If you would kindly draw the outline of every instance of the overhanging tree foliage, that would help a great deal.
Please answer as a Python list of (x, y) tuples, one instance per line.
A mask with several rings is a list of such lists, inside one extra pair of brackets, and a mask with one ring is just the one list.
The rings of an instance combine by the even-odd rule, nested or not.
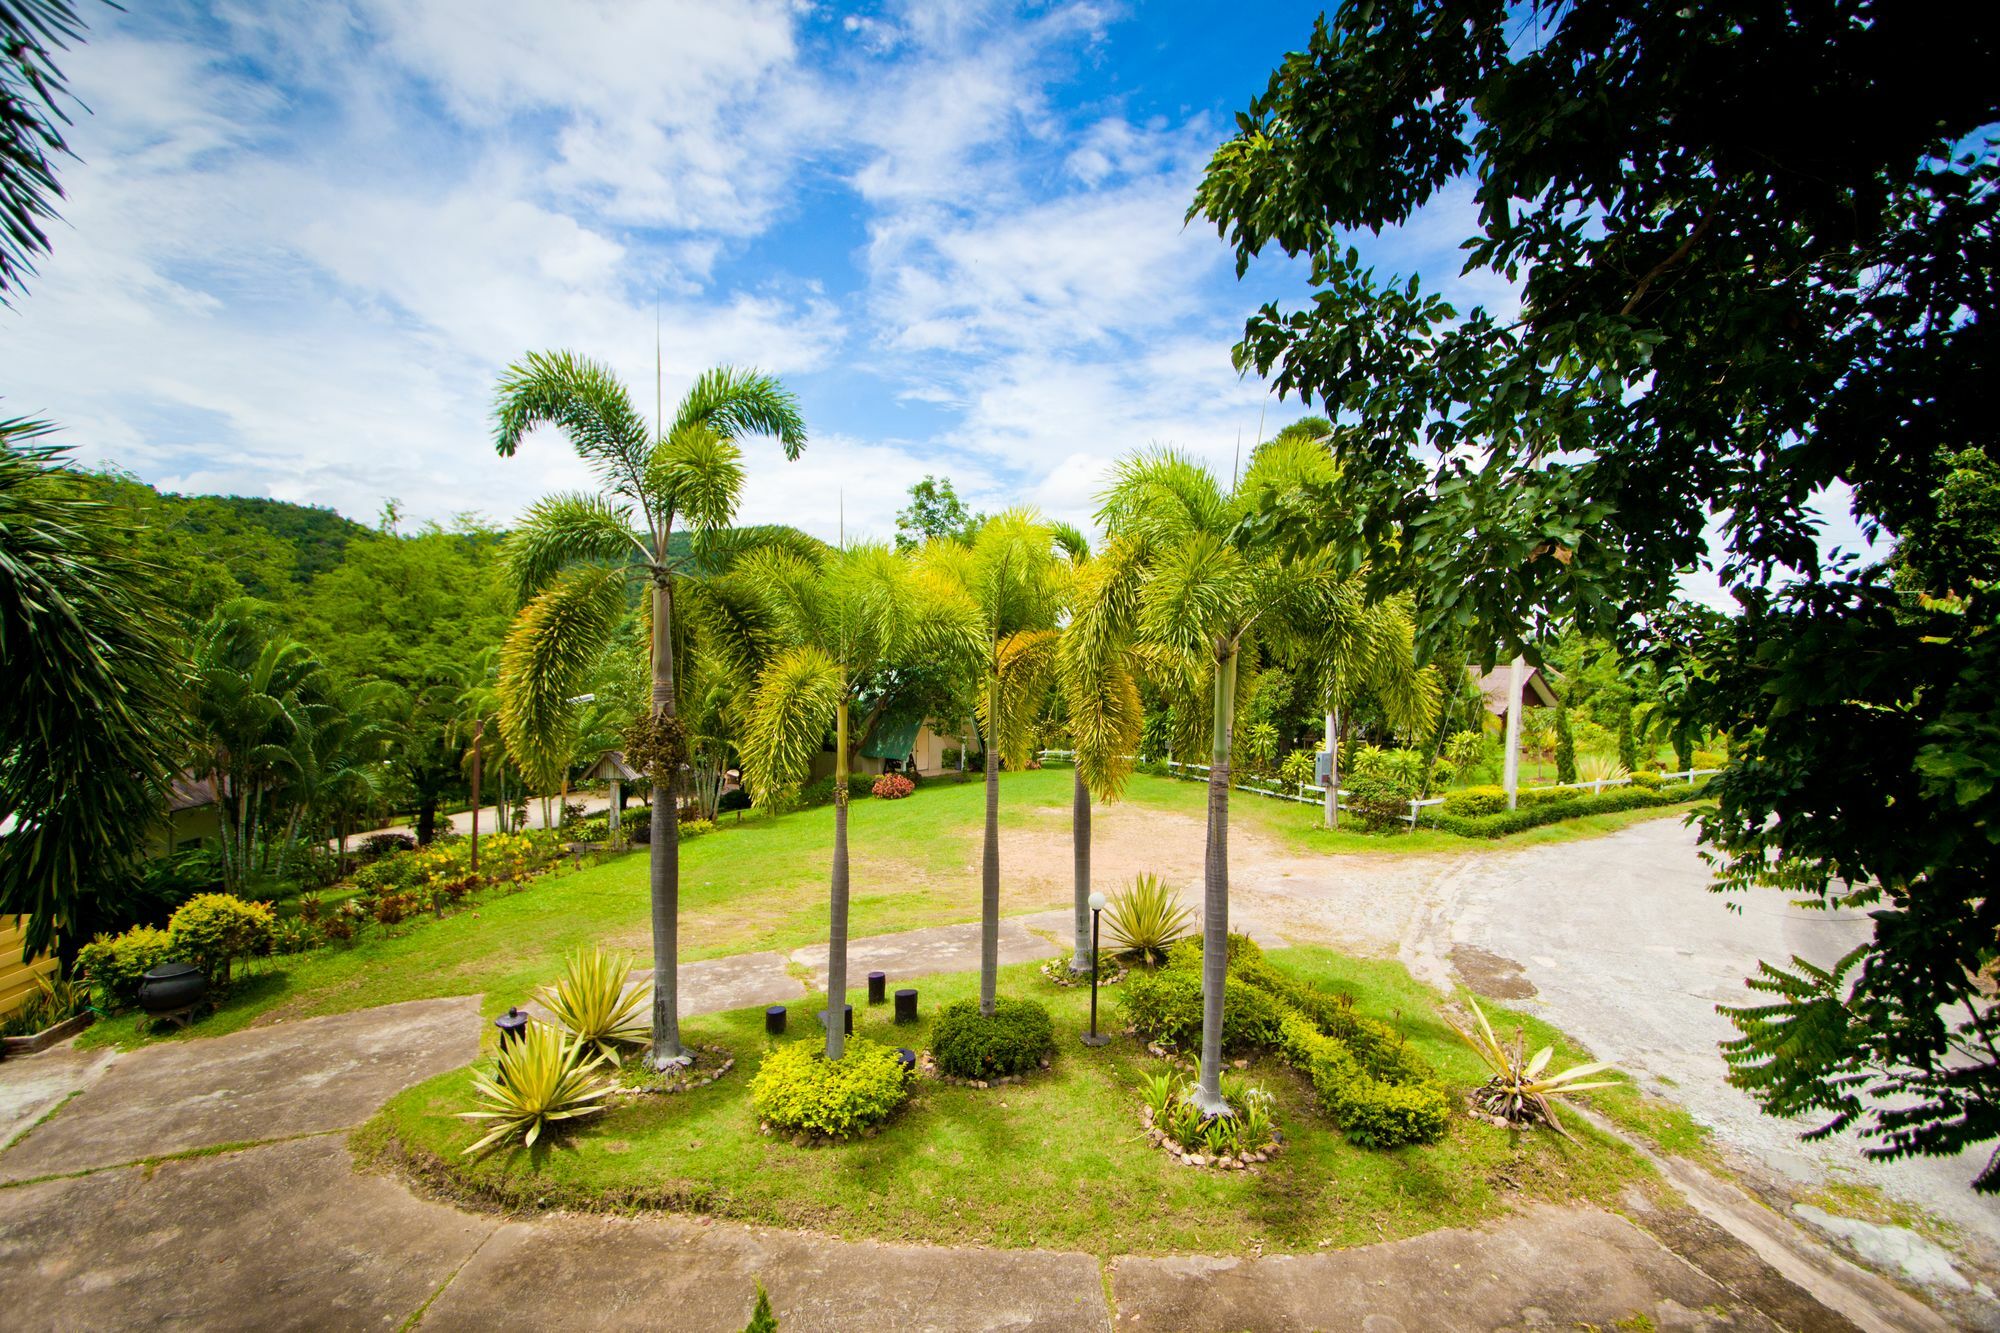
[[(1306, 309), (1267, 306), (1249, 320), (1237, 360), (1337, 415), (1333, 449), (1346, 465), (1318, 508), (1323, 540), (1355, 536), (1379, 583), (1429, 582), (1432, 625), (1486, 623), (1525, 646), (1531, 620), (1549, 612), (1667, 660), (1693, 658), (1679, 710), (1736, 738), (1737, 756), (1701, 826), (1729, 888), (1771, 883), (1873, 909), (1875, 935), (1839, 976), (1773, 965), (1778, 1003), (1740, 1014), (1734, 1076), (1775, 1112), (1827, 1112), (1827, 1128), (1858, 1124), (1883, 1155), (1950, 1152), (2000, 1136), (2000, 1067), (1990, 1013), (1970, 977), (1994, 958), (2000, 907), (1987, 893), (2000, 848), (1995, 569), (1988, 563), (1897, 584), (1889, 567), (1820, 563), (1810, 497), (1844, 483), (1866, 525), (1920, 546), (1942, 517), (1953, 457), (1993, 457), (1994, 331), (2000, 14), (1856, 0), (1805, 3), (1407, 0), (1342, 8), (1278, 69), (1211, 163), (1190, 212), (1215, 222), (1245, 269), (1268, 246), (1309, 260), (1316, 293)], [(1469, 194), (1478, 214), (1464, 242), (1467, 271), (1514, 286), (1520, 309), (1458, 311), (1416, 279), (1376, 275), (1344, 239)], [(1744, 611), (1723, 627), (1660, 622), (1680, 572), (1704, 560), (1714, 516), (1721, 515), (1719, 574)], [(1992, 1163), (1975, 1183), (2000, 1190)]]
[(0, 421), (0, 662), (5, 664), (6, 688), (0, 691), (0, 865), (0, 911), (27, 915), (26, 954), (44, 951), (59, 934), (66, 953), (114, 918), (165, 809), (166, 790), (188, 738), (182, 719), (187, 685), (184, 649), (171, 635), (174, 618), (159, 589), (164, 572), (129, 558), (106, 508), (66, 471), (62, 451), (37, 441), (48, 429), (36, 422)]

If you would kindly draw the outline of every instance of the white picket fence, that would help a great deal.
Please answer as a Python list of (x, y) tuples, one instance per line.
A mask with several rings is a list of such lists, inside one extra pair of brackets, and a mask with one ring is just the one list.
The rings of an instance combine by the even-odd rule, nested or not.
[[(1310, 784), (1289, 785), (1231, 781), (1234, 790), (1272, 798), (1323, 807), (1326, 793), (1323, 787)], [(1185, 764), (1169, 759), (1164, 761), (1171, 775), (1180, 778), (1206, 781), (1211, 766), (1199, 764)], [(1589, 791), (1597, 795), (1607, 788), (1630, 784), (1632, 778), (1628, 777), (1552, 785), (1559, 788)], [(1443, 805), (1442, 796), (1409, 801), (1409, 813), (1400, 818), (1415, 829), (1423, 809)], [(1681, 779), (1691, 785), (1697, 777), (1715, 775), (1719, 769), (1692, 768), (1684, 771), (1661, 773), (1662, 784)], [(1055, 759), (1072, 760), (1074, 752), (1066, 750), (1044, 750), (1039, 753), (1042, 760)], [(1348, 791), (1341, 789), (1336, 795), (1336, 810), (1351, 809), (1344, 801)], [(1144, 755), (1134, 757), (1139, 764), (1147, 761)]]

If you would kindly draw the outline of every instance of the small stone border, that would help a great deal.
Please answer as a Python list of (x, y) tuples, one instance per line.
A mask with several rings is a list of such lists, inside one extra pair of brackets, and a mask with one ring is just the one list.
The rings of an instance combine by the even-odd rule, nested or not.
[[(1090, 984), (1088, 978), (1071, 972), (1064, 957), (1058, 956), (1045, 960), (1039, 968), (1045, 980), (1059, 987), (1068, 988), (1086, 987)], [(1120, 962), (1115, 973), (1099, 978), (1097, 983), (1100, 988), (1108, 987), (1122, 981), (1129, 973), (1129, 966)]]
[[(992, 1079), (966, 1079), (943, 1074), (937, 1065), (931, 1052), (927, 1048), (918, 1055), (918, 1075), (924, 1079), (954, 1086), (981, 1089), (1009, 1086), (1022, 1083), (1030, 1075), (1014, 1074)], [(1052, 1060), (1045, 1058), (1039, 1064), (1040, 1071), (1045, 1072), (1051, 1068)]]
[(95, 1021), (96, 1011), (86, 1010), (34, 1034), (0, 1038), (6, 1056), (34, 1054), (81, 1032)]
[(1220, 1170), (1252, 1170), (1271, 1159), (1283, 1146), (1283, 1138), (1274, 1131), (1274, 1141), (1270, 1146), (1247, 1154), (1227, 1155), (1212, 1158), (1202, 1153), (1186, 1148), (1154, 1125), (1152, 1110), (1143, 1104), (1140, 1108), (1140, 1119), (1150, 1143), (1165, 1150), (1170, 1158), (1186, 1166)]
[(714, 1083), (732, 1070), (735, 1064), (735, 1058), (726, 1048), (716, 1045), (702, 1043), (690, 1045), (684, 1049), (709, 1055), (718, 1060), (705, 1065), (698, 1055), (694, 1064), (679, 1069), (672, 1073), (649, 1071), (639, 1083), (620, 1083), (619, 1095), (635, 1098), (657, 1095), (671, 1095), (694, 1091)]

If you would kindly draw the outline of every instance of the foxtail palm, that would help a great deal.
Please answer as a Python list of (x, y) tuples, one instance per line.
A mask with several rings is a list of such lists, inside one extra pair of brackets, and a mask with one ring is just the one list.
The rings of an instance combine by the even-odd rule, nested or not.
[(940, 540), (925, 545), (923, 557), (930, 576), (955, 594), (975, 631), (980, 663), (980, 697), (977, 711), (985, 742), (985, 822), (982, 859), (981, 1013), (992, 1015), (997, 985), (999, 912), (998, 767), (1002, 758), (1017, 771), (1027, 762), (1036, 706), (1045, 692), (1058, 635), (1054, 627), (1061, 596), (1061, 577), (1048, 526), (1029, 510), (1006, 511), (983, 522), (969, 545)]
[(1361, 698), (1373, 698), (1392, 729), (1414, 735), (1430, 728), (1439, 710), (1441, 686), (1436, 668), (1417, 662), (1413, 606), (1407, 595), (1370, 602), (1364, 595), (1365, 575), (1355, 573), (1331, 592), (1338, 612), (1324, 618), (1309, 635), (1298, 657), (1299, 667), (1309, 678), (1317, 674), (1325, 707), (1325, 745), (1331, 755), (1331, 774), (1324, 797), (1324, 817), (1328, 828), (1338, 825), (1340, 712)]
[(1095, 966), (1090, 916), (1092, 799), (1115, 800), (1131, 772), (1131, 755), (1138, 743), (1143, 715), (1128, 635), (1137, 588), (1135, 563), (1116, 554), (1094, 561), (1086, 538), (1071, 526), (1057, 525), (1056, 544), (1069, 558), (1068, 619), (1056, 651), (1055, 673), (1068, 716), (1073, 754), (1073, 971), (1084, 972)]
[[(524, 433), (544, 423), (558, 428), (606, 486), (605, 494), (557, 494), (537, 503), (507, 542), (506, 562), (524, 604), (503, 648), (500, 680), (502, 733), (519, 767), (547, 790), (567, 763), (575, 697), (626, 610), (628, 586), (636, 581), (649, 589), (652, 733), (671, 738), (676, 710), (673, 639), (674, 581), (682, 562), (671, 546), (677, 520), (703, 536), (726, 526), (734, 516), (745, 474), (737, 439), (754, 433), (775, 436), (792, 459), (805, 445), (805, 429), (793, 396), (773, 377), (726, 368), (703, 372), (669, 418), (648, 427), (634, 409), (626, 389), (604, 366), (568, 352), (533, 353), (506, 371), (498, 388), (496, 449), (512, 457)], [(653, 770), (650, 855), (654, 977), (651, 1058), (656, 1067), (687, 1062), (680, 1042), (677, 1004), (678, 762), (666, 761)]]
[(1193, 1101), (1204, 1114), (1229, 1114), (1219, 1086), (1228, 924), (1228, 813), (1237, 675), (1245, 650), (1289, 648), (1333, 613), (1338, 579), (1330, 556), (1291, 558), (1261, 543), (1259, 526), (1242, 522), (1273, 494), (1322, 483), (1331, 477), (1332, 458), (1311, 440), (1287, 439), (1265, 444), (1255, 455), (1240, 487), (1226, 493), (1206, 469), (1173, 450), (1152, 451), (1122, 461), (1103, 497), (1099, 517), (1114, 541), (1106, 566), (1126, 565), (1136, 582), (1130, 619), (1137, 639), (1170, 654), (1195, 658), (1205, 666), (1211, 693), (1211, 756), (1204, 883), (1203, 1020), (1200, 1080)]
[(775, 552), (751, 557), (740, 570), (743, 580), (763, 589), (774, 614), (778, 644), (758, 675), (741, 744), (746, 781), (759, 803), (804, 777), (830, 728), (835, 735), (834, 832), (831, 867), (826, 1058), (838, 1061), (844, 1052), (849, 896), (849, 777), (851, 752), (868, 727), (856, 734), (851, 713), (858, 692), (910, 645), (921, 624), (921, 593), (911, 565), (886, 546), (866, 545), (829, 554), (821, 563)]

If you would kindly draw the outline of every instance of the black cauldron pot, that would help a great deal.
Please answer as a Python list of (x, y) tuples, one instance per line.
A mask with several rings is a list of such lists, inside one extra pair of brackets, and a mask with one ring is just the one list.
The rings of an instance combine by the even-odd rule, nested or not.
[(187, 963), (172, 962), (159, 965), (147, 972), (142, 979), (138, 995), (140, 1005), (148, 1014), (159, 1015), (187, 1009), (204, 999), (208, 986), (207, 979), (200, 969)]

